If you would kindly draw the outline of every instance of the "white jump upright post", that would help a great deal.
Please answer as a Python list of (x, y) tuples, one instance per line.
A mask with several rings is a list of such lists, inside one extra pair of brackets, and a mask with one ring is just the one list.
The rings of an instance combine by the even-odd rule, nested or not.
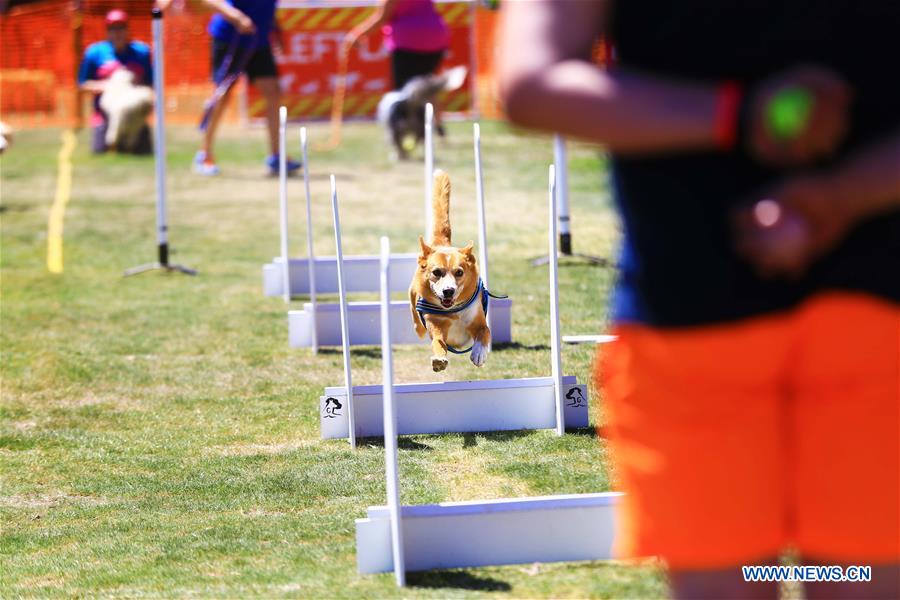
[[(312, 318), (314, 325), (310, 330), (311, 338), (311, 353), (316, 356), (318, 349), (318, 342), (317, 329), (315, 325), (316, 307), (316, 284), (315, 261), (311, 203), (310, 183), (309, 179), (308, 144), (307, 129), (303, 126), (300, 131), (301, 137), (301, 150), (303, 165), (303, 172), (306, 208), (307, 247), (308, 259), (308, 270), (309, 292)], [(290, 269), (289, 259), (285, 258), (285, 269)]]
[[(479, 123), (473, 123), (473, 129), (476, 185), (476, 199), (478, 223), (479, 254), (480, 272), (485, 288), (490, 289), (489, 278), (486, 223), (482, 164), (481, 159), (481, 148), (480, 127)], [(492, 317), (493, 313), (489, 312), (487, 316), (488, 327), (492, 329)]]
[(556, 170), (554, 165), (549, 166), (549, 234), (549, 253), (550, 313), (552, 375), (554, 382), (554, 391), (556, 403), (556, 434), (562, 436), (565, 431), (565, 423), (561, 353), (558, 278), (558, 270), (556, 204)]
[(166, 155), (165, 136), (164, 55), (163, 12), (159, 7), (152, 7), (153, 64), (153, 84), (155, 93), (154, 108), (155, 117), (154, 140), (156, 197), (157, 262), (145, 264), (125, 270), (124, 276), (130, 276), (154, 270), (163, 270), (169, 272), (178, 272), (188, 275), (197, 275), (196, 270), (177, 264), (170, 264), (169, 257), (166, 187)]
[(425, 107), (425, 138), (424, 142), (425, 146), (424, 150), (425, 154), (424, 165), (424, 199), (425, 221), (426, 227), (424, 237), (426, 241), (430, 239), (433, 226), (432, 219), (433, 218), (431, 205), (434, 167), (433, 126), (434, 108), (431, 103), (427, 103)]
[(381, 261), (380, 265), (381, 279), (381, 335), (383, 374), (383, 413), (387, 503), (390, 515), (393, 568), (397, 585), (401, 587), (405, 586), (405, 563), (400, 499), (397, 436), (397, 416), (393, 391), (393, 373), (390, 316), (390, 243), (388, 237), (381, 237)]
[(332, 209), (336, 250), (337, 270), (342, 341), (342, 355), (345, 381), (349, 436), (351, 448), (356, 449), (356, 429), (351, 367), (351, 356), (350, 352), (348, 314), (345, 286), (341, 227), (340, 222), (335, 175), (330, 175)]
[(285, 303), (290, 303), (291, 297), (289, 260), (288, 245), (288, 217), (286, 148), (287, 107), (281, 106), (279, 110), (279, 200), (280, 222), (280, 247), (282, 262), (283, 296)]

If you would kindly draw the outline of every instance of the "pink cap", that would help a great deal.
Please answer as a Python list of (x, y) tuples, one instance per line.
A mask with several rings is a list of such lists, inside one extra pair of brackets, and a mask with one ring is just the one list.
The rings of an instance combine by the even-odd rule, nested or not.
[(128, 20), (128, 15), (125, 11), (118, 9), (114, 9), (109, 11), (106, 15), (105, 20), (107, 26), (115, 24), (127, 24)]

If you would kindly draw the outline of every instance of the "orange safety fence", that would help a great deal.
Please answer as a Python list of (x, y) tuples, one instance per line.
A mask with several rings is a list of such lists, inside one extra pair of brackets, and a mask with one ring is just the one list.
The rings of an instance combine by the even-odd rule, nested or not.
[[(0, 119), (16, 128), (47, 126), (81, 126), (90, 112), (90, 94), (77, 92), (77, 71), (85, 49), (92, 43), (105, 39), (105, 14), (114, 7), (128, 11), (131, 38), (151, 44), (151, 0), (44, 0), (15, 7), (0, 16)], [(335, 66), (331, 56), (344, 32), (370, 13), (371, 9), (364, 0), (357, 6), (322, 7), (322, 2), (306, 8), (302, 2), (284, 2), (277, 16), (285, 31), (285, 54), (278, 59), (286, 100), (295, 118), (327, 118)], [(210, 68), (211, 42), (206, 30), (211, 13), (200, 0), (173, 0), (164, 17), (166, 118), (169, 123), (198, 123), (204, 101), (211, 95)], [(443, 67), (465, 64), (470, 67), (470, 79), (462, 89), (446, 98), (445, 109), (467, 112), (476, 107), (486, 117), (499, 117), (493, 80), (494, 33), (496, 13), (473, 1), (442, 1), (437, 6), (451, 28), (452, 46)], [(354, 54), (358, 77), (355, 85), (348, 89), (348, 116), (371, 117), (378, 98), (387, 90), (374, 84), (389, 73), (388, 58), (378, 33)], [(233, 102), (226, 120), (261, 114), (258, 95), (242, 87), (238, 96), (249, 103)], [(325, 55), (316, 61), (305, 61), (315, 37), (327, 38)]]

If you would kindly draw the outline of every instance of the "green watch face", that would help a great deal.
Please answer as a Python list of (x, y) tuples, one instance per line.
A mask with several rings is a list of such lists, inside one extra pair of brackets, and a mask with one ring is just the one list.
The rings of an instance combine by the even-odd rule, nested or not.
[(766, 108), (767, 125), (774, 136), (779, 139), (786, 140), (796, 137), (807, 127), (813, 106), (813, 97), (805, 88), (792, 87), (781, 90), (771, 99)]

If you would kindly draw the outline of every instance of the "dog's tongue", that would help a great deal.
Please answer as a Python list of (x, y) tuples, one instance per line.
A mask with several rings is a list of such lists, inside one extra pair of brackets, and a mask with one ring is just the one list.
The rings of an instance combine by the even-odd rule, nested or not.
[(442, 298), (441, 303), (444, 308), (450, 308), (454, 305), (452, 299), (443, 299)]

